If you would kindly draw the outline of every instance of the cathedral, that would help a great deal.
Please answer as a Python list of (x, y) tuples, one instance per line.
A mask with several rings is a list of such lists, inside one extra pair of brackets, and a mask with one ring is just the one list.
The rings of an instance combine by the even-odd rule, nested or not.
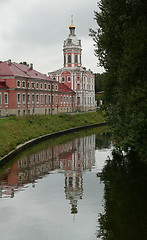
[(55, 71), (51, 72), (48, 73), (49, 77), (52, 78), (57, 81), (64, 84), (71, 89), (76, 93), (75, 106), (76, 111), (83, 112), (88, 111), (95, 110), (95, 80), (93, 72), (90, 70), (86, 70), (86, 68), (82, 66), (82, 51), (81, 40), (76, 37), (75, 31), (75, 27), (73, 24), (73, 20), (71, 24), (69, 27), (69, 34), (68, 38), (64, 41), (63, 48), (64, 63), (62, 68)]

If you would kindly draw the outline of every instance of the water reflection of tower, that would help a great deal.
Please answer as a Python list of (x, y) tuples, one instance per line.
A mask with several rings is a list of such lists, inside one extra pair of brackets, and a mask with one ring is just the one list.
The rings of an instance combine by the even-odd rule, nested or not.
[(83, 171), (87, 170), (91, 171), (93, 164), (94, 166), (95, 158), (95, 154), (94, 156), (95, 150), (95, 135), (91, 135), (83, 138), (79, 138), (72, 141), (72, 151), (67, 151), (67, 153), (62, 155), (60, 168), (64, 170), (65, 176), (65, 193), (66, 199), (70, 200), (71, 208), (71, 214), (77, 214), (78, 212), (77, 206), (78, 202), (78, 200), (82, 199), (83, 193)]
[(72, 171), (65, 174), (65, 193), (66, 199), (70, 200), (71, 208), (71, 214), (77, 214), (78, 212), (77, 207), (77, 203), (79, 199), (82, 199), (83, 191), (83, 182), (82, 173), (80, 170), (79, 172), (75, 171)]

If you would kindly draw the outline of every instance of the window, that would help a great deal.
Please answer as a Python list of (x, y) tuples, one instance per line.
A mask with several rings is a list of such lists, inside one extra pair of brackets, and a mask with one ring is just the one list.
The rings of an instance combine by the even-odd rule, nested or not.
[(38, 90), (39, 86), (38, 81), (36, 84), (36, 87)]
[(0, 92), (0, 104), (2, 104), (2, 94)]
[(56, 104), (58, 104), (58, 96), (56, 95), (55, 105)]
[(47, 104), (47, 95), (43, 96), (45, 97), (45, 104)]
[(39, 103), (39, 95), (37, 93), (36, 98), (37, 103)]
[(62, 105), (62, 96), (60, 96), (60, 101)]
[(68, 39), (68, 44), (72, 44), (72, 39)]
[(30, 82), (27, 83), (28, 87), (29, 89), (30, 87)]
[(54, 104), (54, 95), (52, 95), (52, 104)]
[(30, 94), (28, 94), (28, 104), (30, 101)]
[(55, 88), (57, 92), (58, 89), (58, 85), (57, 84)]
[(68, 63), (71, 63), (71, 55), (68, 55)]
[(52, 84), (52, 90), (54, 90), (54, 84)]
[(80, 90), (80, 84), (77, 84), (77, 89)]
[(77, 97), (77, 103), (79, 106), (80, 102), (80, 97)]
[(45, 82), (44, 87), (46, 90), (47, 88), (47, 84)]
[(50, 91), (51, 87), (50, 84), (48, 84), (48, 88)]
[(40, 89), (43, 89), (43, 84), (41, 83), (40, 85)]
[(78, 63), (78, 55), (75, 55), (75, 63)]
[(19, 92), (17, 95), (17, 103), (20, 104), (21, 102), (21, 96)]
[(65, 80), (63, 76), (62, 78), (62, 82), (66, 81)]
[(70, 76), (69, 78), (68, 76), (68, 82), (72, 81), (71, 80)]
[(20, 110), (18, 110), (18, 116), (20, 116)]
[(32, 103), (34, 103), (35, 97), (33, 93), (32, 96)]
[(41, 104), (43, 104), (43, 95), (41, 94), (40, 96), (41, 100)]
[(49, 94), (48, 96), (48, 104), (50, 104), (51, 99)]
[(22, 87), (25, 88), (26, 86), (26, 84), (24, 80), (22, 83)]
[(36, 87), (35, 86), (34, 82), (30, 83), (32, 84), (32, 88)]
[(68, 96), (66, 96), (66, 101), (68, 105)]
[(64, 65), (66, 62), (66, 56), (64, 54)]
[(26, 95), (27, 94), (23, 93), (22, 98), (23, 103), (26, 103)]
[(17, 87), (20, 87), (20, 81), (18, 79), (17, 83)]

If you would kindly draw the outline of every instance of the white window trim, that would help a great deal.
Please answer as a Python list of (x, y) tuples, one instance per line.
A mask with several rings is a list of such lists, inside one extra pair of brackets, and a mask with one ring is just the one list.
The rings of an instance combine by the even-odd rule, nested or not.
[(40, 104), (43, 105), (43, 94), (40, 94)]
[[(23, 104), (26, 104), (26, 94), (24, 92), (22, 95), (22, 99)], [(25, 100), (23, 99), (24, 97), (23, 96), (25, 96)]]
[(48, 94), (48, 103), (50, 106), (51, 102), (51, 96), (52, 95)]
[[(17, 104), (21, 104), (21, 93), (17, 93)], [(18, 94), (20, 97), (20, 101), (18, 101)]]
[(2, 93), (0, 93), (0, 105), (2, 105)]
[(48, 101), (47, 100), (47, 94), (45, 94), (44, 97), (44, 103), (46, 106)]
[[(17, 80), (17, 88), (20, 88), (21, 86), (21, 81), (19, 80)], [(20, 86), (18, 86), (18, 81), (19, 83)]]
[(36, 89), (39, 89), (39, 84), (40, 83), (36, 82)]
[[(36, 101), (38, 105), (39, 103), (39, 94), (36, 94)], [(37, 98), (38, 98), (38, 99), (37, 100)]]
[[(34, 82), (31, 82), (31, 88), (34, 89), (35, 89), (35, 84)], [(32, 83), (34, 86), (34, 87), (32, 87)]]
[[(26, 82), (24, 81), (22, 81), (22, 88), (26, 88)], [(23, 85), (24, 82), (24, 87)]]
[(28, 93), (27, 98), (28, 98), (27, 102), (30, 103), (30, 93)]
[[(35, 102), (35, 94), (33, 92), (32, 97), (32, 104), (36, 103)], [(34, 99), (33, 101), (33, 97), (34, 95)]]

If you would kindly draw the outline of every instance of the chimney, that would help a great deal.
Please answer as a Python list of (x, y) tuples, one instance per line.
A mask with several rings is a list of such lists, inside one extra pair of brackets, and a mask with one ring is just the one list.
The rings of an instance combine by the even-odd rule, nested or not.
[(32, 71), (33, 67), (33, 63), (30, 63), (30, 68)]
[(11, 59), (8, 60), (8, 65), (11, 66), (12, 62), (11, 63)]

